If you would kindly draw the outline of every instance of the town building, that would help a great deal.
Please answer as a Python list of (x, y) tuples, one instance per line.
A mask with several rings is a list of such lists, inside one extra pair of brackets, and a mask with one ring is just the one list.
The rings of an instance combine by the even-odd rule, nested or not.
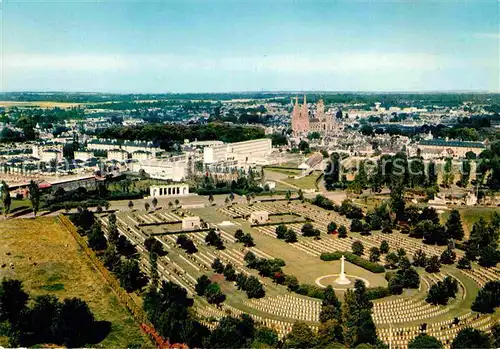
[(128, 153), (124, 150), (118, 149), (114, 149), (112, 150), (108, 150), (107, 153), (107, 160), (109, 160), (124, 161), (128, 159)]
[(119, 142), (118, 140), (108, 139), (101, 139), (95, 138), (90, 140), (87, 144), (87, 148), (91, 150), (102, 150), (107, 151), (111, 150), (120, 149), (127, 152), (131, 154), (137, 151), (144, 151), (152, 153), (152, 157), (156, 157), (157, 153), (161, 151), (160, 147), (155, 147), (152, 142), (132, 141), (127, 141)]
[(179, 182), (183, 180), (187, 173), (188, 163), (184, 156), (168, 159), (154, 159), (150, 160), (134, 161), (130, 163), (129, 168), (130, 171), (138, 173), (142, 170), (152, 178), (157, 179), (169, 180)]
[(74, 159), (76, 160), (87, 161), (94, 157), (94, 155), (92, 151), (86, 151), (80, 150), (74, 152)]
[(52, 144), (36, 144), (32, 146), (32, 155), (36, 158), (43, 162), (61, 161), (63, 157), (63, 145), (54, 143)]
[(272, 141), (268, 138), (261, 139), (224, 144), (210, 147), (205, 147), (203, 150), (203, 160), (204, 164), (212, 164), (220, 162), (236, 161), (239, 164), (261, 163), (267, 157), (272, 153)]
[(423, 157), (430, 158), (425, 154), (428, 153), (437, 157), (455, 157), (453, 158), (465, 157), (466, 152), (471, 152), (478, 155), (486, 148), (485, 144), (480, 142), (474, 142), (460, 141), (444, 139), (435, 139), (431, 140), (423, 140), (419, 142), (417, 147), (421, 152)]

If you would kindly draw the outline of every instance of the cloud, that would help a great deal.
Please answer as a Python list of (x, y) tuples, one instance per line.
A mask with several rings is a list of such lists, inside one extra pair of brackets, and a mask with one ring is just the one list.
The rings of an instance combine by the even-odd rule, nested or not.
[(74, 55), (20, 54), (8, 54), (4, 53), (2, 60), (3, 70), (12, 69), (43, 70), (49, 71), (56, 70), (84, 71), (93, 70), (106, 70), (121, 69), (126, 67), (128, 63), (121, 56), (107, 55)]
[(496, 32), (498, 33), (476, 33), (475, 36), (481, 38), (486, 38), (500, 40), (500, 33)]
[(430, 71), (443, 68), (454, 64), (454, 60), (443, 56), (421, 53), (405, 53), (367, 52), (366, 53), (320, 54), (286, 54), (212, 57), (204, 56), (168, 54), (159, 54), (149, 55), (143, 54), (121, 55), (36, 55), (20, 54), (15, 55), (3, 54), (3, 70), (15, 69), (45, 71), (108, 71), (125, 70), (129, 72), (140, 71), (154, 72), (155, 70), (174, 69), (181, 71), (204, 70), (291, 73), (324, 73), (383, 72), (393, 72), (399, 70), (409, 70)]

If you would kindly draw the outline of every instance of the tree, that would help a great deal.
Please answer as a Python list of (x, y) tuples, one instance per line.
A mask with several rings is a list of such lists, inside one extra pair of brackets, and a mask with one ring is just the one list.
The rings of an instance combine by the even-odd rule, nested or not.
[(251, 268), (255, 268), (255, 265), (258, 261), (257, 257), (255, 255), (252, 251), (249, 251), (245, 254), (244, 259), (245, 263), (246, 261), (247, 266)]
[(211, 194), (209, 194), (208, 199), (208, 200), (211, 206), (212, 205), (213, 205), (214, 200), (214, 196)]
[(56, 343), (60, 343), (68, 347), (82, 347), (87, 343), (92, 333), (94, 326), (94, 317), (86, 302), (77, 298), (72, 298), (70, 299), (65, 299), (60, 306), (57, 313), (56, 321), (54, 325), (56, 336)]
[(168, 205), (169, 209), (172, 209), (173, 205), (174, 204), (170, 201), (169, 200)]
[[(50, 295), (42, 295), (34, 298), (33, 305), (29, 311), (28, 315), (29, 321), (29, 330), (31, 333), (31, 338), (26, 338), (20, 343), (29, 341), (34, 344), (39, 343), (54, 343), (55, 341), (54, 330), (58, 330), (54, 327), (54, 323), (58, 315), (58, 311), (60, 307), (60, 303), (56, 296)], [(21, 345), (28, 344), (25, 343)]]
[(245, 291), (249, 299), (250, 298), (261, 298), (265, 296), (265, 292), (263, 287), (259, 280), (254, 276), (249, 276), (245, 284)]
[(322, 306), (320, 314), (320, 322), (325, 322), (331, 320), (340, 320), (340, 316), (341, 304), (337, 297), (333, 288), (329, 285), (323, 292), (324, 297), (322, 302)]
[(216, 233), (214, 229), (210, 229), (205, 238), (205, 241), (208, 245), (216, 247), (218, 250), (223, 249), (224, 249), (224, 245), (222, 240), (218, 234)]
[(496, 322), (491, 328), (492, 344), (494, 348), (500, 348), (500, 323)]
[(224, 265), (222, 263), (219, 258), (215, 258), (211, 266), (214, 271), (214, 272), (219, 274), (223, 273), (224, 269)]
[(451, 345), (451, 349), (475, 349), (492, 348), (492, 344), (488, 335), (480, 330), (468, 327), (467, 327), (460, 330), (454, 339)]
[(387, 254), (385, 258), (386, 263), (385, 266), (390, 269), (394, 269), (396, 268), (399, 261), (399, 259), (398, 255), (393, 252), (392, 252), (388, 254)]
[(283, 224), (279, 224), (276, 228), (275, 230), (276, 236), (279, 239), (285, 239), (287, 231), (287, 227)]
[(412, 340), (410, 341), (408, 345), (408, 349), (442, 349), (443, 347), (442, 343), (434, 337), (424, 334), (420, 334)]
[(390, 294), (394, 295), (398, 295), (402, 294), (404, 287), (404, 282), (402, 277), (398, 274), (397, 274), (390, 278), (388, 283), (388, 287)]
[(359, 256), (363, 255), (364, 251), (364, 247), (361, 241), (357, 240), (352, 243), (352, 249), (353, 253)]
[(245, 233), (241, 240), (245, 247), (250, 247), (255, 246), (255, 244), (253, 238), (250, 233)]
[(470, 270), (471, 269), (471, 265), (470, 261), (466, 258), (465, 257), (461, 257), (458, 261), (457, 264), (457, 268), (460, 269), (466, 269)]
[(417, 266), (418, 267), (424, 267), (428, 264), (428, 260), (425, 252), (421, 249), (418, 249), (413, 256), (413, 265)]
[(453, 210), (452, 210), (449, 216), (445, 225), (446, 229), (446, 235), (457, 240), (462, 240), (464, 236), (463, 226), (461, 221), (461, 217), (459, 211), (455, 209)]
[(458, 290), (458, 283), (456, 279), (447, 276), (443, 281), (439, 281), (435, 284), (433, 284), (429, 290), (426, 300), (427, 302), (435, 305), (439, 304), (442, 305), (446, 305), (450, 297), (454, 299)]
[(225, 301), (226, 297), (221, 291), (220, 286), (216, 283), (210, 283), (206, 288), (205, 293), (208, 303), (217, 305), (218, 306), (223, 302)]
[(443, 187), (449, 187), (454, 181), (454, 177), (452, 165), (452, 158), (446, 158), (445, 162), (444, 171), (442, 182)]
[(355, 218), (351, 221), (351, 225), (350, 230), (353, 232), (361, 232), (363, 229), (363, 224), (361, 220), (357, 218)]
[(309, 152), (309, 143), (304, 140), (301, 140), (298, 145), (298, 149), (301, 151), (306, 153)]
[(450, 265), (454, 263), (456, 259), (456, 254), (452, 249), (450, 245), (443, 251), (443, 252), (440, 257), (440, 261), (443, 265), (444, 264)]
[[(340, 349), (346, 348), (341, 344), (343, 341), (343, 336), (342, 327), (339, 321), (335, 319), (331, 319), (320, 323), (317, 336), (318, 346), (316, 347), (335, 349)], [(339, 346), (336, 348), (335, 346), (336, 343)]]
[(500, 252), (495, 248), (491, 245), (488, 245), (481, 249), (478, 264), (484, 267), (495, 267), (499, 261), (500, 259)]
[(149, 202), (145, 202), (144, 205), (145, 211), (149, 211), (150, 206)]
[(132, 292), (138, 289), (143, 285), (144, 281), (144, 276), (141, 271), (137, 260), (131, 259), (122, 262), (118, 268), (117, 272), (117, 276), (120, 282), (120, 285), (128, 292)]
[(293, 324), (291, 332), (287, 336), (285, 340), (284, 348), (310, 348), (314, 347), (316, 339), (314, 334), (308, 324), (298, 321)]
[(345, 226), (343, 225), (341, 225), (338, 230), (338, 237), (341, 238), (346, 238), (347, 236), (347, 230)]
[(277, 347), (279, 340), (276, 330), (266, 327), (260, 327), (255, 330), (254, 341), (251, 348), (273, 348)]
[(285, 242), (289, 243), (293, 243), (298, 241), (297, 238), (297, 236), (294, 230), (292, 229), (288, 229), (285, 235)]
[(240, 273), (236, 275), (236, 285), (239, 291), (240, 290), (244, 290), (247, 279), (247, 276), (245, 275), (246, 274)]
[(0, 288), (0, 322), (7, 321), (11, 323), (16, 323), (19, 319), (21, 315), (26, 307), (29, 298), (28, 294), (24, 292), (23, 287), (21, 281), (12, 279), (3, 279)]
[(380, 259), (380, 254), (381, 256), (380, 250), (376, 247), (372, 247), (370, 250), (369, 260), (372, 262), (378, 262)]
[(8, 185), (5, 181), (1, 181), (1, 197), (4, 208), (4, 213), (6, 217), (9, 212), (10, 212), (11, 202), (10, 190)]
[(104, 265), (108, 270), (113, 271), (115, 270), (116, 266), (118, 266), (120, 262), (120, 257), (118, 254), (114, 245), (109, 245), (102, 256), (102, 261)]
[(155, 211), (156, 209), (158, 204), (158, 200), (155, 196), (152, 200), (152, 204)]
[(144, 246), (148, 252), (153, 252), (160, 256), (162, 256), (166, 254), (166, 252), (163, 248), (163, 247), (162, 243), (155, 238), (153, 237), (147, 237), (144, 242)]
[(299, 287), (300, 286), (298, 280), (295, 276), (291, 275), (287, 275), (285, 278), (285, 283), (287, 287), (288, 291), (292, 291), (292, 292), (296, 291)]
[(241, 242), (242, 239), (244, 235), (243, 231), (241, 229), (237, 229), (234, 235), (235, 239), (239, 242)]
[(234, 268), (231, 263), (228, 263), (225, 267), (223, 273), (223, 274), (226, 279), (226, 280), (231, 282), (236, 280), (236, 272)]
[(333, 221), (329, 223), (327, 229), (327, 233), (330, 234), (334, 234), (337, 229), (337, 224)]
[(385, 240), (383, 240), (380, 245), (380, 249), (379, 247), (380, 253), (385, 254), (387, 254), (388, 253), (390, 248), (388, 242)]
[(40, 201), (40, 197), (41, 195), (39, 185), (33, 180), (31, 180), (28, 187), (29, 193), (29, 198), (31, 202), (33, 212), (35, 217), (36, 217), (37, 212), (39, 211)]
[(99, 222), (95, 222), (92, 226), (90, 234), (88, 236), (88, 244), (90, 248), (96, 251), (98, 251), (106, 249), (107, 245), (107, 241), (102, 230), (101, 225)]
[(134, 203), (131, 201), (129, 201), (128, 206), (129, 209), (132, 210), (134, 206)]
[(299, 189), (298, 193), (297, 194), (297, 198), (301, 201), (305, 200), (304, 199), (304, 195), (302, 189)]
[(285, 194), (285, 199), (289, 202), (290, 202), (291, 196), (291, 192), (292, 191), (288, 190), (287, 191)]
[(440, 271), (441, 264), (438, 256), (433, 256), (429, 258), (426, 266), (425, 269), (428, 273), (436, 273)]
[(318, 236), (320, 235), (318, 230), (314, 228), (312, 224), (308, 222), (304, 224), (301, 229), (302, 235), (305, 237)]
[(500, 306), (500, 281), (490, 281), (485, 284), (480, 290), (477, 295), (471, 307), (472, 310), (483, 313), (493, 313), (496, 307)]

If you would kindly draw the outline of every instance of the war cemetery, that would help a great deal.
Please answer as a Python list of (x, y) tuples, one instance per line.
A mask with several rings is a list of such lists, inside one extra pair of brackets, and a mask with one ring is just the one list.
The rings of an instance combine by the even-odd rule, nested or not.
[[(120, 211), (95, 214), (108, 240), (115, 239), (110, 234), (126, 238), (137, 251), (140, 269), (153, 280), (173, 282), (186, 290), (188, 296), (193, 298), (197, 320), (213, 330), (220, 319), (228, 315), (249, 314), (255, 322), (275, 330), (280, 338), (284, 338), (298, 321), (307, 324), (314, 334), (333, 316), (327, 312), (330, 306), (325, 301), (326, 294), (332, 290), (341, 302), (361, 287), (373, 304), (372, 316), (378, 338), (393, 348), (407, 348), (412, 339), (423, 333), (436, 338), (449, 348), (458, 332), (468, 327), (489, 333), (499, 317), (494, 307), (481, 306), (478, 295), (480, 289), (500, 279), (500, 268), (466, 260), (463, 243), (430, 243), (428, 233), (418, 233), (419, 225), (366, 229), (367, 216), (346, 213), (346, 206), (356, 206), (347, 200), (337, 209), (321, 208), (316, 199), (304, 199), (293, 194), (291, 198), (251, 198), (245, 203), (237, 203), (229, 198), (224, 205), (207, 204), (197, 208), (184, 208), (180, 205), (157, 207), (157, 203)], [(437, 214), (431, 208), (424, 208), (417, 220), (436, 220)], [(444, 229), (461, 229), (453, 226), (449, 219)], [(481, 224), (487, 227), (490, 222), (482, 221), (474, 229), (479, 230)], [(158, 255), (152, 258), (152, 249), (157, 249)]]

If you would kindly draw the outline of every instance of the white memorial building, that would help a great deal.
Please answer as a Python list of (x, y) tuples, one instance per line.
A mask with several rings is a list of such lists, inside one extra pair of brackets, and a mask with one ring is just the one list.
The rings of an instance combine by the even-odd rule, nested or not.
[(154, 185), (150, 186), (150, 197), (156, 197), (179, 196), (184, 196), (189, 195), (189, 185), (180, 183), (178, 184), (158, 185)]

